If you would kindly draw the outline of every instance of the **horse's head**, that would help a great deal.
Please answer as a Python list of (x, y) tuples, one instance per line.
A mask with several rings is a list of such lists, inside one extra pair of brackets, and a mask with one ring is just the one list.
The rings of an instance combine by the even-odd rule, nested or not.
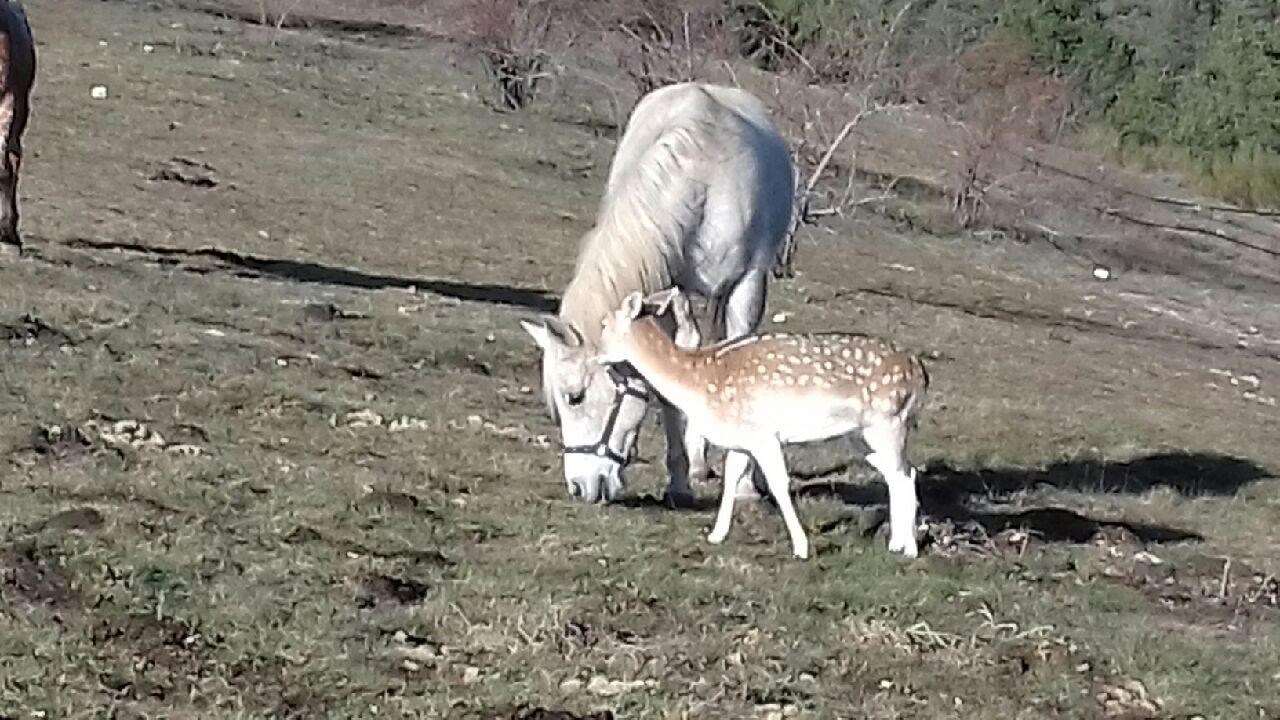
[(625, 485), (623, 474), (648, 406), (648, 392), (641, 380), (599, 362), (596, 348), (585, 341), (579, 328), (560, 318), (547, 316), (533, 321), (520, 321), (522, 325), (542, 350), (542, 388), (549, 413), (559, 426), (564, 447), (564, 472), (569, 494), (576, 499), (589, 503), (614, 501), (622, 492)]

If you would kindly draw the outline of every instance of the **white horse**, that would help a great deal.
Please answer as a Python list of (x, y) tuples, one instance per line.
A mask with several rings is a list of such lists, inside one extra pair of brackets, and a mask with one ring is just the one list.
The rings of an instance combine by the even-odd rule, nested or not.
[[(672, 286), (707, 300), (711, 323), (704, 337), (694, 328), (683, 327), (675, 339), (684, 344), (735, 338), (755, 331), (763, 313), (772, 264), (791, 221), (795, 175), (788, 150), (762, 102), (742, 89), (683, 82), (656, 90), (643, 97), (633, 112), (617, 148), (594, 227), (584, 236), (574, 275), (564, 293), (558, 314), (520, 323), (542, 349), (543, 390), (550, 414), (559, 424), (564, 445), (564, 472), (570, 496), (586, 502), (614, 501), (624, 490), (623, 474), (648, 406), (649, 391), (640, 377), (606, 369), (597, 362), (602, 323), (631, 292), (652, 293)], [(668, 501), (686, 505), (692, 498), (690, 478), (706, 479), (706, 440), (686, 424), (680, 412), (663, 401), (663, 422), (667, 443)], [(737, 463), (745, 469), (738, 478), (724, 477), (746, 495), (755, 492), (750, 462)]]

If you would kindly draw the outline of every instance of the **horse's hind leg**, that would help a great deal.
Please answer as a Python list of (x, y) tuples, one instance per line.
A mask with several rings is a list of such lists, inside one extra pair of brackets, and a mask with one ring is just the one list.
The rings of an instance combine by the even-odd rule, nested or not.
[(17, 201), (17, 190), (21, 161), (21, 149), (18, 140), (5, 144), (0, 162), (0, 222), (0, 243), (6, 244), (21, 249), (22, 243), (18, 229), (19, 213)]
[(10, 45), (8, 36), (0, 35), (0, 250), (5, 246), (21, 249), (21, 240), (17, 230), (18, 219), (17, 196), (17, 186), (21, 155), (21, 132), (25, 123), (25, 107), (19, 107), (16, 89), (3, 80), (9, 75)]
[[(14, 152), (13, 142), (14, 98), (12, 92), (5, 92), (0, 98), (0, 249), (22, 249), (22, 239), (18, 235), (18, 166), (20, 162), (20, 151)], [(5, 69), (0, 66), (0, 73)]]

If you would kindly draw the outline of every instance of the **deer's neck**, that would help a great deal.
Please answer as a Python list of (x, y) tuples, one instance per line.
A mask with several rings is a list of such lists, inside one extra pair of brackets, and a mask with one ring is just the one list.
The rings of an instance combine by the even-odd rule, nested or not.
[(643, 319), (633, 326), (627, 349), (627, 360), (645, 379), (650, 386), (670, 402), (686, 412), (699, 408), (706, 404), (707, 367), (700, 362), (699, 353), (680, 349), (652, 319)]

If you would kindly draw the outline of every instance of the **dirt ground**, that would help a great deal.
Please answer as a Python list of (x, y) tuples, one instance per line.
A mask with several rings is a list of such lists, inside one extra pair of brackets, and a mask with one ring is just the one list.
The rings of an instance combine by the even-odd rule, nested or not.
[(774, 284), (766, 324), (791, 329), (850, 329), (888, 336), (928, 357), (935, 388), (914, 450), (930, 532), (918, 561), (889, 557), (883, 543), (884, 488), (840, 443), (794, 450), (798, 507), (818, 554), (810, 563), (793, 562), (779, 517), (765, 504), (745, 507), (725, 546), (705, 543), (712, 510), (670, 512), (654, 499), (663, 486), (660, 429), (648, 428), (627, 503), (580, 508), (564, 492), (555, 432), (537, 397), (537, 355), (516, 320), (554, 307), (603, 184), (612, 142), (543, 109), (498, 115), (476, 99), (476, 75), (442, 44), (396, 36), (274, 31), (164, 4), (29, 0), (41, 60), (21, 191), (29, 256), (0, 265), (0, 716), (16, 718), (609, 718), (1280, 718), (1280, 459), (1275, 294), (1129, 270), (1104, 283), (1055, 252), (975, 234), (931, 235), (864, 213), (805, 231), (794, 278)]

